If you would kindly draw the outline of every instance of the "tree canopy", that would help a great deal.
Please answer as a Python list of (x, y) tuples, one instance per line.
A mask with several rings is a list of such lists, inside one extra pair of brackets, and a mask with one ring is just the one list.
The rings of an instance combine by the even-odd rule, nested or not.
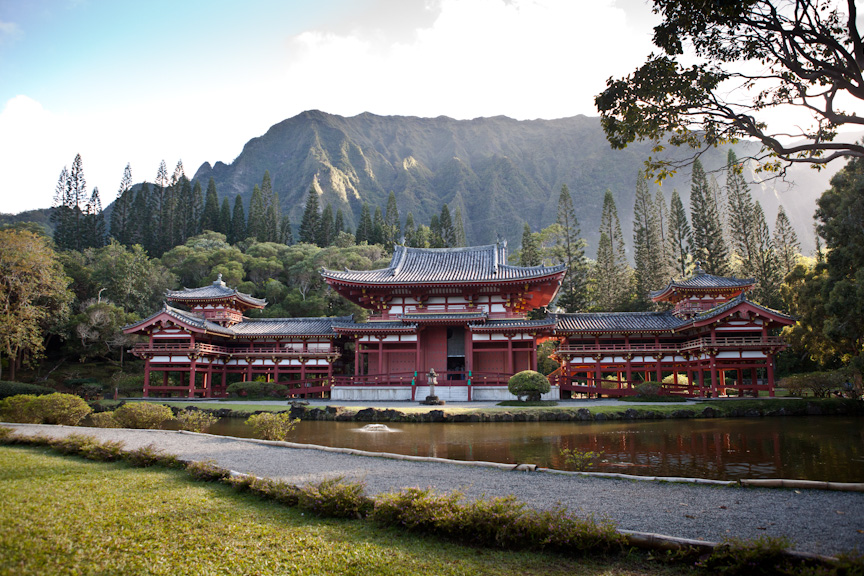
[[(864, 117), (843, 110), (864, 100), (864, 47), (856, 24), (857, 12), (854, 0), (759, 0), (733, 1), (653, 0), (654, 12), (661, 15), (663, 21), (654, 28), (653, 43), (663, 52), (650, 55), (646, 63), (626, 78), (607, 80), (607, 88), (595, 98), (604, 130), (613, 148), (622, 148), (637, 140), (653, 140), (658, 153), (666, 140), (673, 145), (690, 147), (696, 152), (687, 160), (675, 161), (653, 157), (647, 161), (650, 173), (662, 178), (710, 147), (748, 137), (759, 141), (763, 147), (754, 157), (767, 170), (780, 170), (794, 163), (824, 164), (840, 157), (864, 157), (864, 145), (838, 137), (838, 127), (845, 125), (864, 125)], [(793, 126), (779, 126), (768, 121), (780, 114), (791, 117)]]

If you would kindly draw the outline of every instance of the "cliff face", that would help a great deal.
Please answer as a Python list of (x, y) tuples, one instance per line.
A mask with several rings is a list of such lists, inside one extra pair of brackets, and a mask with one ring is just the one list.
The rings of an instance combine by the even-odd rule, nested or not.
[[(425, 223), (447, 203), (452, 211), (461, 208), (469, 244), (493, 243), (498, 234), (518, 244), (525, 221), (536, 231), (554, 222), (558, 197), (562, 184), (567, 184), (574, 199), (590, 257), (596, 252), (597, 232), (604, 191), (609, 188), (615, 197), (625, 237), (630, 238), (636, 176), (649, 152), (648, 144), (635, 144), (622, 151), (613, 151), (605, 139), (598, 118), (581, 116), (552, 120), (517, 121), (503, 116), (462, 121), (448, 118), (386, 117), (367, 113), (347, 118), (310, 110), (271, 127), (263, 136), (250, 140), (233, 163), (203, 164), (194, 176), (205, 187), (210, 177), (214, 178), (220, 197), (242, 195), (247, 208), (254, 184), (260, 184), (265, 170), (269, 171), (283, 210), (295, 225), (299, 224), (309, 186), (314, 186), (322, 195), (321, 201), (342, 209), (347, 223), (355, 227), (363, 202), (384, 208), (390, 191), (395, 193), (401, 217), (412, 211), (417, 223)], [(816, 199), (827, 186), (827, 173), (815, 184), (783, 194), (754, 187), (753, 196), (762, 203), (771, 226), (779, 203), (783, 203), (805, 246), (810, 242), (810, 226)], [(662, 184), (667, 200), (675, 187), (687, 204), (689, 196), (689, 173), (683, 173)], [(702, 159), (708, 171), (724, 164), (726, 150), (713, 150)], [(718, 181), (723, 184), (723, 174), (717, 174)]]

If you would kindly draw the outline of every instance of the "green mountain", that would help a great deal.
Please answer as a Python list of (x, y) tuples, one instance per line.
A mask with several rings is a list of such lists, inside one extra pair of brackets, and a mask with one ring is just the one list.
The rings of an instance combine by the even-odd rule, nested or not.
[[(620, 152), (610, 149), (597, 117), (577, 116), (563, 119), (519, 121), (502, 116), (470, 120), (385, 116), (366, 113), (348, 118), (310, 110), (271, 127), (264, 135), (250, 140), (233, 163), (202, 164), (194, 176), (205, 188), (210, 177), (215, 180), (220, 197), (242, 195), (247, 208), (254, 184), (260, 184), (265, 170), (269, 170), (284, 213), (288, 214), (296, 232), (310, 185), (320, 192), (322, 206), (328, 202), (344, 213), (346, 222), (354, 228), (364, 202), (384, 208), (390, 191), (394, 191), (402, 220), (411, 211), (417, 223), (425, 223), (447, 203), (452, 213), (458, 206), (462, 212), (469, 244), (493, 243), (499, 235), (518, 245), (525, 221), (536, 231), (555, 221), (557, 201), (562, 184), (568, 185), (576, 205), (589, 257), (596, 252), (598, 225), (605, 189), (613, 191), (626, 238), (630, 239), (636, 176), (651, 146), (637, 143)], [(783, 203), (805, 247), (812, 246), (812, 215), (816, 199), (827, 186), (827, 175), (823, 172), (818, 184), (783, 194), (768, 188), (753, 188), (754, 197), (761, 201), (771, 226), (779, 203)], [(689, 172), (677, 175), (662, 184), (667, 198), (676, 187), (687, 203), (689, 192)], [(723, 166), (727, 151), (717, 148), (701, 158), (708, 171)], [(723, 173), (716, 174), (722, 185)]]

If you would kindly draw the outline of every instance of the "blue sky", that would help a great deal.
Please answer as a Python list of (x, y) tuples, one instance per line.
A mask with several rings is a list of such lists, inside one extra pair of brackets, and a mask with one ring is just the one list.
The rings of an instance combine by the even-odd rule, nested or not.
[(655, 18), (643, 0), (267, 0), (229, 1), (0, 0), (0, 213), (50, 206), (58, 174), (80, 152), (90, 189), (98, 185), (104, 205), (113, 200), (126, 163), (131, 163), (134, 180), (152, 180), (162, 158), (172, 168), (180, 159), (191, 177), (203, 161), (232, 161), (250, 138), (263, 134), (270, 126), (310, 108), (348, 116), (363, 113), (470, 118), (502, 114), (521, 119), (595, 115), (593, 96), (603, 89), (606, 78), (632, 72), (651, 50), (650, 35)]

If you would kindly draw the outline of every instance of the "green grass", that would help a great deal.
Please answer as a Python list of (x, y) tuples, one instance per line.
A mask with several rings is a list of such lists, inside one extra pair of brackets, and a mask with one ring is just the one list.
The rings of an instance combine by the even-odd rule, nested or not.
[(225, 485), (193, 482), (184, 472), (159, 468), (136, 469), (121, 463), (96, 463), (52, 453), (48, 448), (2, 446), (0, 456), (0, 575), (105, 574), (254, 574), (264, 576), (274, 574), (310, 575), (314, 574), (401, 575), (423, 574), (484, 575), (510, 574), (529, 575), (672, 575), (689, 573), (689, 568), (651, 563), (644, 554), (632, 552), (625, 556), (574, 559), (552, 554), (521, 553), (469, 547), (380, 528), (359, 520), (322, 520), (235, 490)]

